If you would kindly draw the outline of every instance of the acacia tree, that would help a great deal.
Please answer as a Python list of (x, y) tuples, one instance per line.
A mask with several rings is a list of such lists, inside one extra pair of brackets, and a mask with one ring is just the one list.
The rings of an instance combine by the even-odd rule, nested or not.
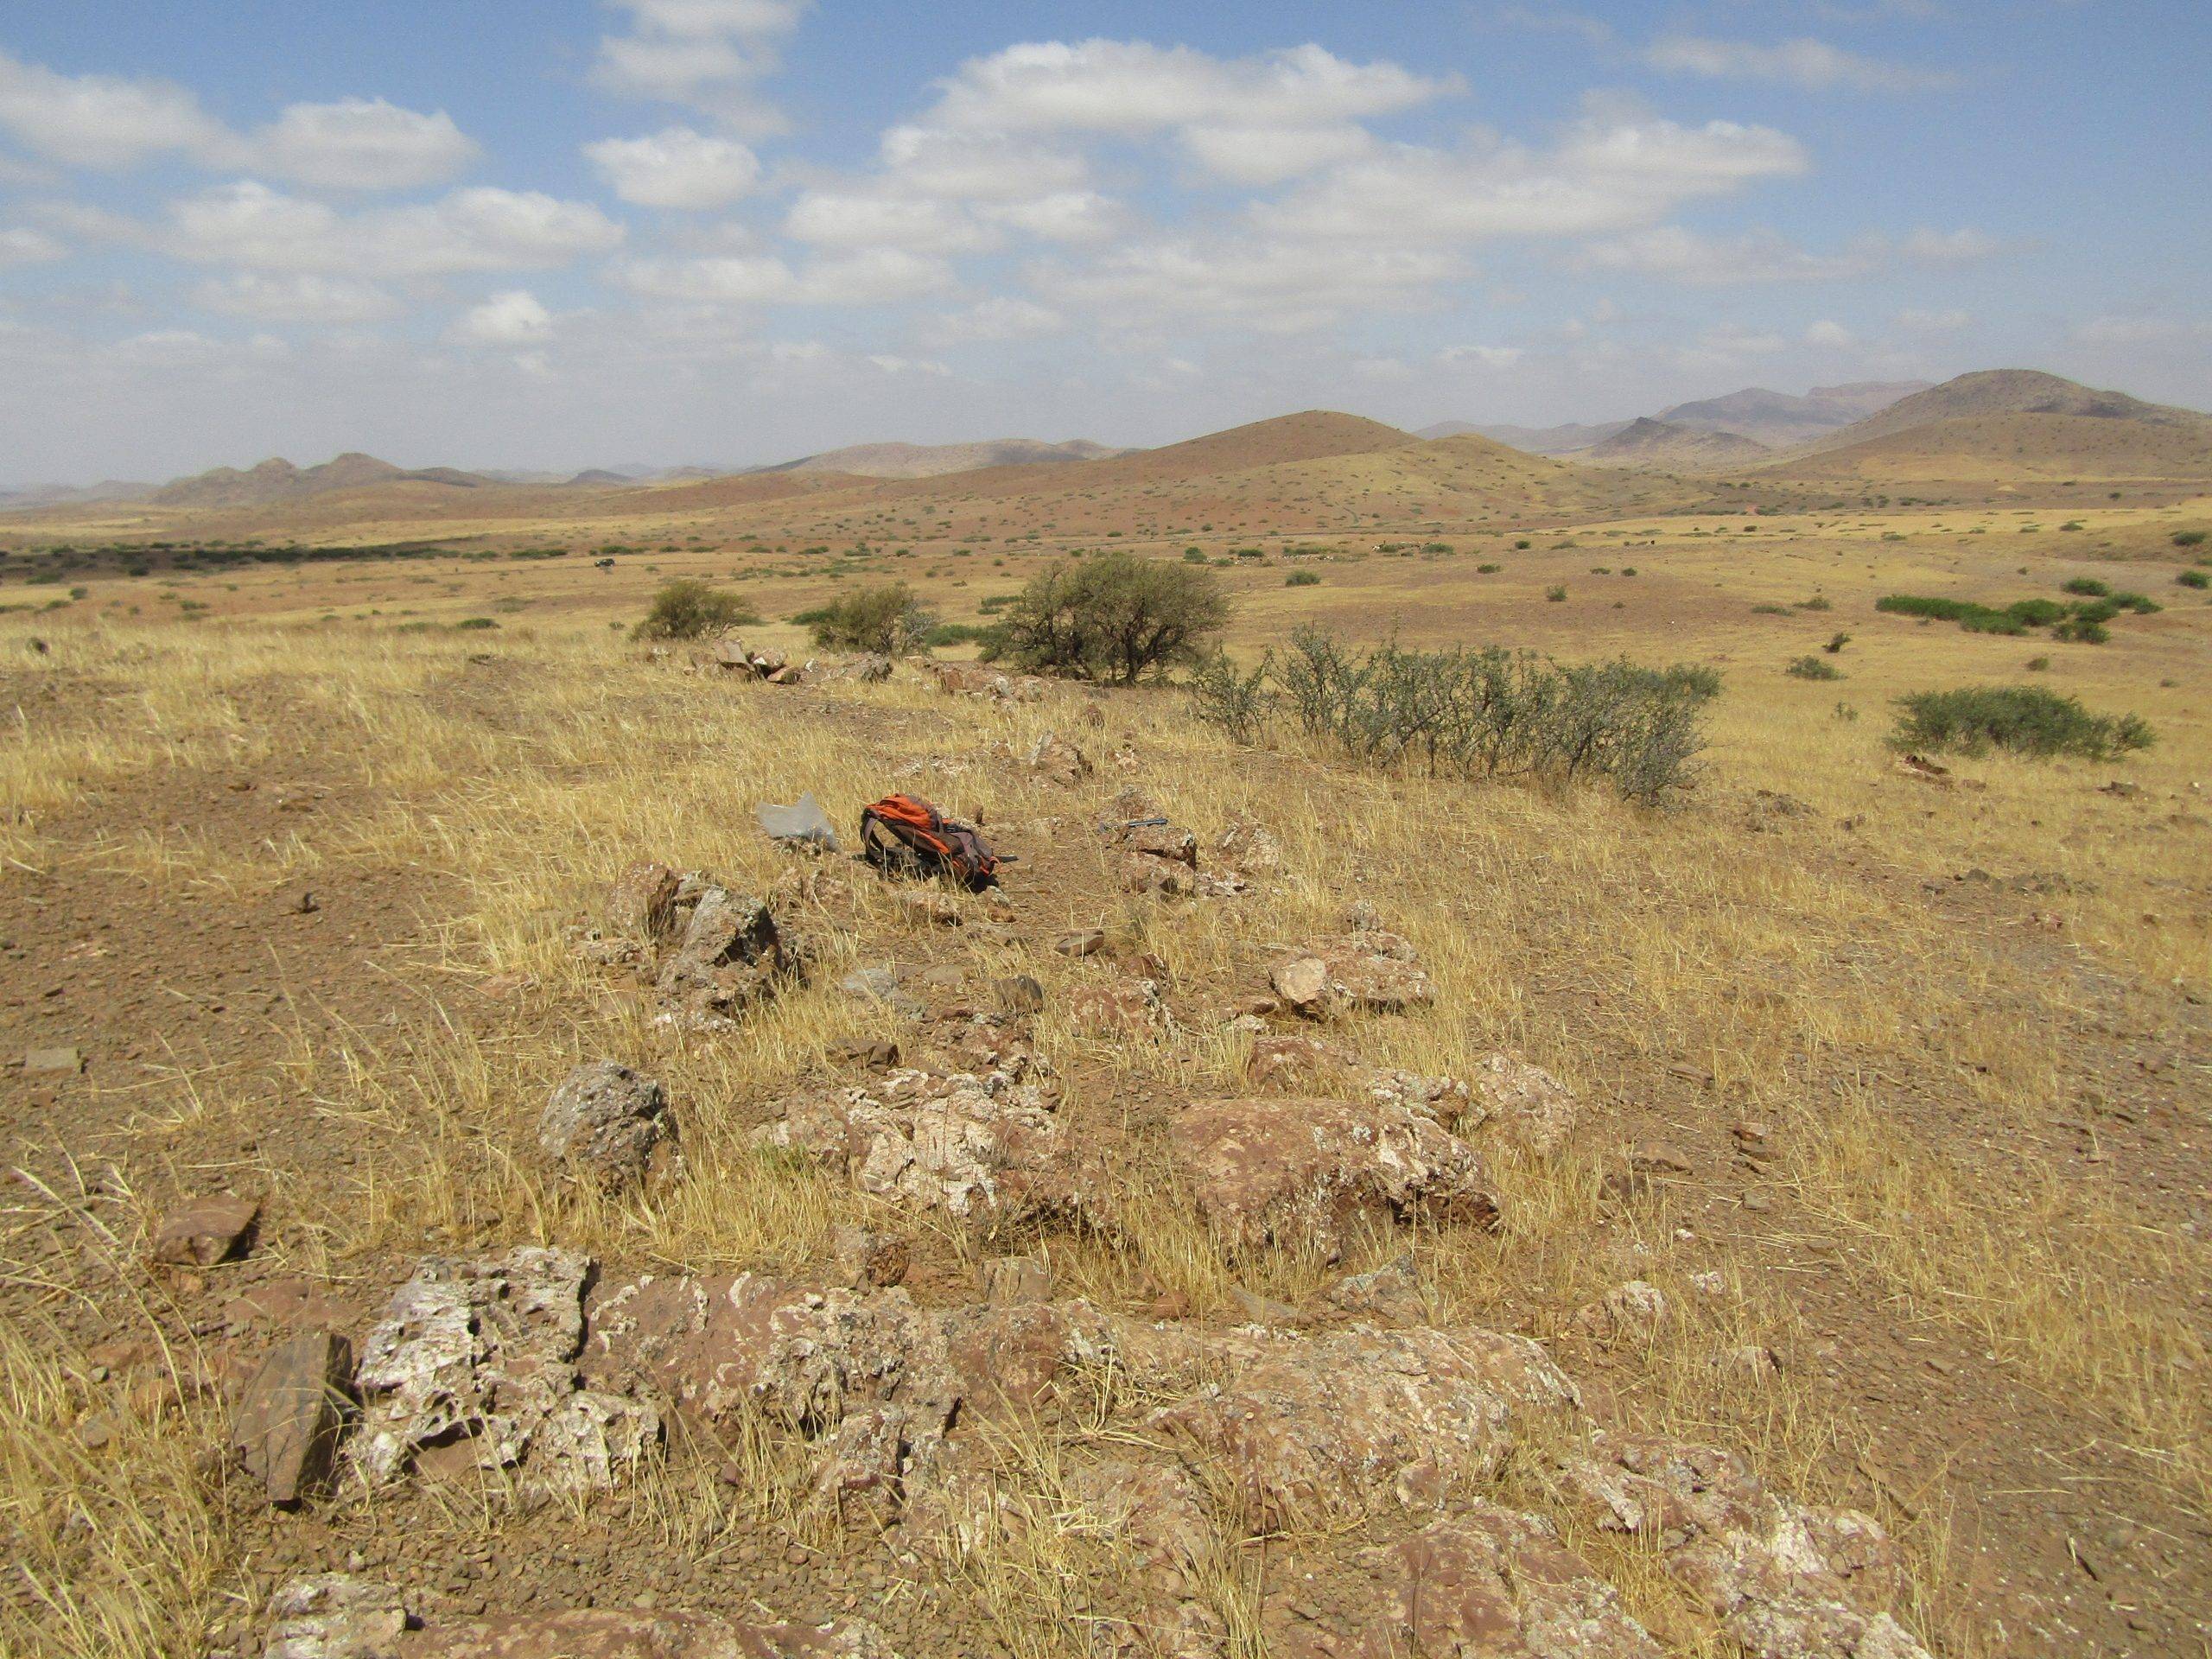
[(1166, 665), (1194, 658), (1224, 627), (1230, 612), (1230, 598), (1211, 570), (1111, 551), (1069, 561), (1034, 577), (1008, 607), (985, 653), (1028, 670), (1128, 684)]

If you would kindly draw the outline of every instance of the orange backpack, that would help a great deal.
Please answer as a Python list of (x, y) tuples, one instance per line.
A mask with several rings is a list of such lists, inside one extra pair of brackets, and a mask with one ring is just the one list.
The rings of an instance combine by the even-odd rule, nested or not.
[(873, 865), (885, 871), (949, 878), (970, 889), (980, 889), (993, 884), (1000, 861), (973, 827), (946, 819), (934, 806), (919, 798), (895, 794), (871, 804), (860, 815), (862, 855)]

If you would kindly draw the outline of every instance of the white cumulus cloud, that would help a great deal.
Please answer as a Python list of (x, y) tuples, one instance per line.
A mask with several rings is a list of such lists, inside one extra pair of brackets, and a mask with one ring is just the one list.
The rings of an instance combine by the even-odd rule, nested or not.
[(385, 100), (353, 98), (330, 103), (291, 105), (251, 141), (259, 166), (290, 180), (321, 188), (365, 190), (393, 190), (416, 188), (449, 179), (477, 157), (479, 149), (443, 111), (425, 114), (397, 106)]
[(607, 180), (620, 199), (639, 206), (702, 212), (725, 207), (750, 192), (759, 178), (760, 162), (751, 149), (734, 140), (702, 134), (689, 128), (671, 127), (652, 135), (635, 138), (601, 140), (583, 146), (583, 154)]
[(262, 321), (337, 325), (372, 322), (396, 315), (401, 308), (394, 296), (373, 285), (348, 279), (313, 274), (274, 275), (250, 271), (201, 283), (194, 291), (194, 302), (203, 308)]
[(542, 343), (551, 337), (555, 325), (553, 315), (534, 295), (524, 289), (496, 292), (461, 316), (453, 331), (455, 338), (474, 344), (503, 346), (518, 346)]

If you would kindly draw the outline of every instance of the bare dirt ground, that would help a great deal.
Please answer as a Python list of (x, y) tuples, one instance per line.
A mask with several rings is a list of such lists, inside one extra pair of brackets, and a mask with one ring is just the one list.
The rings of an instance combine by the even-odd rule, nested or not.
[[(1903, 774), (1882, 744), (1887, 696), (1919, 685), (2005, 677), (2041, 645), (1876, 615), (1882, 591), (2047, 592), (2079, 569), (2171, 584), (2165, 506), (2140, 505), (2031, 552), (1987, 510), (1762, 522), (1682, 518), (1464, 538), (1441, 558), (1319, 557), (1319, 585), (1286, 589), (1281, 549), (1235, 569), (1242, 646), (1302, 622), (1723, 664), (1708, 771), (1679, 808), (1357, 772), (1308, 753), (1239, 750), (1160, 690), (952, 696), (911, 665), (887, 683), (768, 687), (643, 652), (614, 631), (664, 575), (738, 572), (754, 602), (785, 616), (839, 585), (764, 544), (626, 556), (615, 573), (454, 561), (175, 575), (205, 620), (164, 617), (119, 573), (65, 612), (0, 623), (7, 823), (0, 828), (0, 1133), (7, 1136), (3, 1645), (28, 1653), (259, 1653), (272, 1591), (308, 1573), (393, 1586), (429, 1644), (482, 1617), (581, 1608), (871, 1625), (900, 1654), (1147, 1652), (1902, 1653), (1871, 1628), (1874, 1577), (1810, 1568), (1730, 1600), (1695, 1539), (1759, 1556), (1750, 1522), (1623, 1530), (1576, 1478), (1626, 1434), (1727, 1450), (1788, 1503), (1872, 1516), (1901, 1553), (1897, 1637), (1948, 1655), (2202, 1654), (2211, 1554), (2204, 1169), (2212, 927), (2202, 600), (2169, 585), (2105, 647), (2054, 648), (2053, 683), (2157, 725), (2158, 747), (2122, 763), (1959, 761), (1947, 784)], [(423, 1453), (389, 1485), (359, 1472), (357, 1425), (328, 1490), (279, 1510), (227, 1447), (261, 1360), (290, 1332), (334, 1330), (360, 1348), (423, 1259), (502, 1260), (518, 1245), (583, 1252), (600, 1296), (640, 1276), (761, 1274), (849, 1313), (840, 1342), (898, 1303), (986, 1332), (997, 1394), (972, 1379), (948, 1427), (849, 1364), (836, 1408), (784, 1409), (781, 1382), (723, 1407), (669, 1399), (658, 1447), (602, 1485), (534, 1490), (531, 1468)], [(1239, 1239), (1188, 1160), (1193, 1102), (1270, 1096), (1381, 1107), (1358, 1066), (1270, 1082), (1253, 1058), (1281, 1036), (1318, 1036), (1367, 1065), (1465, 1082), (1503, 1052), (1554, 1073), (1579, 1106), (1556, 1145), (1464, 1119), (1497, 1219), (1414, 1201), (1358, 1206), (1330, 1249), (1301, 1226)], [(756, 1140), (794, 1093), (881, 1086), (880, 1041), (938, 1074), (975, 1069), (979, 1030), (1033, 1049), (1079, 1204), (954, 1214)], [(604, 912), (609, 884), (645, 859), (763, 896), (812, 960), (725, 1029), (677, 1026)], [(921, 905), (862, 866), (769, 844), (752, 808), (814, 791), (849, 834), (861, 803), (904, 787), (973, 817), (1010, 854), (1002, 896)], [(1459, 1452), (1438, 1397), (1332, 1395), (1330, 1440), (1294, 1385), (1240, 1397), (1293, 1352), (1351, 1388), (1373, 1357), (1484, 1331), (1529, 1338), (1579, 1386)], [(564, 1178), (538, 1148), (538, 1112), (570, 1067), (605, 1055), (662, 1082), (683, 1149), (679, 1175), (611, 1193)], [(1261, 1003), (1286, 952), (1345, 933), (1356, 906), (1417, 952), (1433, 1000), (1313, 1022)], [(1241, 892), (1132, 893), (1106, 823), (1132, 816), (1124, 790), (1143, 792)], [(1526, 1513), (1580, 1559), (1452, 1574), (1430, 1530)], [(162, 1221), (211, 1193), (259, 1205), (238, 1255), (208, 1266), (149, 1261)], [(1035, 565), (931, 548), (852, 563), (911, 576), (949, 616)], [(863, 1484), (824, 1510), (818, 1480), (878, 1407), (909, 1414), (895, 1500)], [(856, 1289), (836, 1230), (857, 1223), (904, 1242), (902, 1290)], [(1256, 1399), (1311, 1476), (1287, 1495), (1265, 1433), (1190, 1427)], [(986, 1262), (1040, 1255), (1050, 1281), (976, 1311)], [(1786, 679), (1781, 664), (1846, 630), (1841, 684)], [(1357, 1306), (1344, 1282), (1411, 1256), (1394, 1302)], [(1072, 779), (1026, 760), (1048, 730), (1084, 752)], [(1042, 1009), (979, 1025), (1032, 975)], [(496, 630), (406, 629), (410, 620), (499, 614)], [(1271, 861), (1223, 836), (1251, 823), (1280, 844)], [(1432, 1580), (1465, 1618), (1403, 1605)], [(1054, 949), (1083, 929), (1109, 936), (1095, 956)]]

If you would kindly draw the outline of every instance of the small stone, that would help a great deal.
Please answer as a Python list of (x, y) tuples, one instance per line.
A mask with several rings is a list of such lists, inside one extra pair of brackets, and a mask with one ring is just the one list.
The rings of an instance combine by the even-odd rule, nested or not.
[(25, 1073), (77, 1075), (83, 1070), (83, 1060), (79, 1051), (74, 1046), (33, 1048), (26, 1052), (22, 1067)]
[(1007, 1306), (1051, 1300), (1052, 1277), (1049, 1260), (1041, 1254), (995, 1257), (982, 1263), (978, 1272), (979, 1288), (984, 1301), (992, 1306)]
[(262, 1659), (397, 1659), (409, 1620), (398, 1591), (390, 1585), (336, 1574), (320, 1574), (291, 1581), (272, 1596), (269, 1607), (270, 1621)]
[(1692, 1173), (1694, 1166), (1688, 1154), (1669, 1143), (1653, 1139), (1637, 1142), (1630, 1153), (1630, 1167), (1637, 1173), (1646, 1174), (1687, 1174)]
[(1085, 957), (1097, 953), (1107, 948), (1108, 935), (1102, 929), (1075, 930), (1061, 934), (1053, 942), (1052, 948), (1057, 954), (1073, 957)]
[(886, 1287), (899, 1284), (906, 1275), (910, 1265), (909, 1245), (905, 1236), (846, 1224), (836, 1227), (832, 1236), (833, 1260), (841, 1281), (855, 1288)]
[(659, 862), (645, 861), (632, 866), (610, 887), (602, 909), (608, 928), (619, 935), (657, 943), (672, 931), (681, 879), (676, 871)]
[(998, 980), (993, 987), (1000, 1008), (1009, 1014), (1034, 1014), (1044, 1008), (1045, 995), (1041, 983), (1032, 976), (1020, 975)]
[(188, 1201), (162, 1218), (154, 1231), (153, 1260), (168, 1265), (209, 1267), (228, 1260), (241, 1249), (258, 1216), (258, 1205), (252, 1201), (224, 1195)]

